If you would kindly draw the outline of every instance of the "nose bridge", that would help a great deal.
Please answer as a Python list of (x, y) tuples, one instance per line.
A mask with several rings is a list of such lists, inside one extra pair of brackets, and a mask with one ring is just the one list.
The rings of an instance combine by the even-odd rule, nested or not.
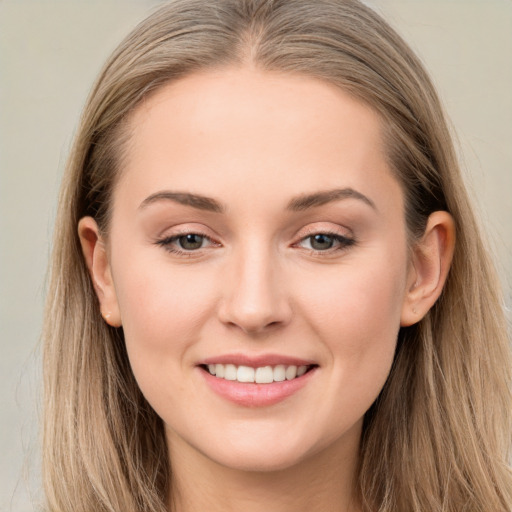
[(280, 263), (274, 250), (269, 243), (263, 243), (255, 237), (233, 251), (233, 259), (224, 279), (230, 284), (226, 288), (222, 310), (222, 321), (236, 325), (246, 332), (260, 332), (271, 326), (283, 325), (290, 319), (291, 311), (283, 281), (283, 276), (280, 270)]

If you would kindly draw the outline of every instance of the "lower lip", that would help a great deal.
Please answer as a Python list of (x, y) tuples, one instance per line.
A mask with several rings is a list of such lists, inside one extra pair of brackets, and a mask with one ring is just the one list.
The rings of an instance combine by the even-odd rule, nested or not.
[(317, 367), (316, 366), (300, 377), (280, 382), (275, 382), (266, 384), (248, 383), (241, 383), (237, 381), (232, 381), (216, 377), (212, 375), (207, 371), (198, 367), (206, 382), (215, 393), (228, 400), (238, 405), (246, 407), (264, 407), (279, 403), (297, 392), (308, 383), (316, 372)]

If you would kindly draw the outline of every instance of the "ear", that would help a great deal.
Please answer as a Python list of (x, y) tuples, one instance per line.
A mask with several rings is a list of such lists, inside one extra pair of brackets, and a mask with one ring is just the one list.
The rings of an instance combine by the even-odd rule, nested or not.
[(108, 257), (104, 240), (101, 236), (97, 223), (92, 217), (83, 217), (78, 224), (78, 232), (84, 257), (93, 283), (94, 288), (99, 300), (103, 318), (110, 325), (114, 327), (120, 327), (122, 323)]
[(406, 293), (401, 316), (401, 326), (409, 326), (415, 324), (424, 317), (440, 296), (448, 274), (453, 255), (455, 243), (455, 225), (452, 217), (447, 211), (436, 211), (430, 215), (427, 224), (423, 237), (415, 244), (412, 250), (412, 259), (408, 276)]

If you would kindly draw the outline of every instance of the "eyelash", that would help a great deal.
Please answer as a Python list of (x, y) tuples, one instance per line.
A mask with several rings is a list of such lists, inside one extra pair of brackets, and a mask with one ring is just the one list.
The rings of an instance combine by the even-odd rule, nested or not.
[[(338, 245), (324, 250), (316, 249), (304, 249), (311, 254), (322, 256), (343, 251), (356, 244), (355, 238), (350, 238), (328, 230), (323, 231), (313, 231), (300, 239), (298, 243), (292, 244), (295, 246), (318, 235), (322, 235), (327, 236), (333, 239), (333, 243)], [(179, 249), (172, 245), (177, 240), (188, 235), (196, 235), (207, 241), (213, 245), (219, 246), (219, 244), (206, 235), (202, 233), (194, 231), (188, 231), (157, 240), (155, 243), (163, 248), (170, 253), (189, 258), (197, 257), (201, 252), (202, 248), (189, 250)]]
[(184, 250), (175, 248), (171, 245), (179, 239), (188, 235), (196, 235), (200, 237), (214, 245), (219, 245), (206, 235), (199, 232), (191, 231), (180, 233), (170, 236), (157, 241), (156, 244), (161, 246), (168, 252), (182, 256), (188, 257), (192, 257), (196, 256), (202, 249), (202, 248), (194, 250)]
[[(318, 235), (324, 235), (330, 237), (337, 246), (329, 248), (325, 250), (305, 249), (307, 251), (311, 254), (318, 255), (325, 255), (343, 251), (356, 244), (356, 239), (343, 236), (338, 233), (327, 230), (325, 231), (315, 231), (308, 234), (300, 239), (299, 243), (312, 238)], [(214, 245), (219, 245), (208, 236), (202, 233), (193, 231), (186, 231), (188, 232), (179, 233), (156, 241), (156, 244), (163, 247), (167, 251), (171, 253), (186, 257), (196, 257), (202, 250), (202, 248), (191, 250), (176, 249), (172, 244), (181, 238), (190, 235), (196, 235), (209, 242)]]
[(312, 232), (301, 238), (300, 242), (310, 239), (318, 235), (323, 235), (332, 238), (335, 245), (335, 246), (325, 250), (305, 249), (312, 254), (319, 255), (330, 254), (340, 252), (346, 250), (351, 246), (355, 245), (356, 241), (352, 236), (352, 238), (344, 236), (332, 231), (327, 230), (325, 231), (316, 231)]

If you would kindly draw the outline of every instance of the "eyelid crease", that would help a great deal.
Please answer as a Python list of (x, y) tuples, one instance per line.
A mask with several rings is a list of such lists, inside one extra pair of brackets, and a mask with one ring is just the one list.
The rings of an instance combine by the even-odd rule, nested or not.
[(334, 228), (328, 227), (324, 227), (315, 225), (314, 227), (307, 227), (304, 232), (301, 233), (302, 237), (303, 238), (314, 235), (319, 234), (327, 234), (333, 236), (338, 236), (346, 238), (350, 238), (353, 237), (353, 233), (351, 229), (343, 228), (347, 233), (346, 235), (341, 233), (341, 232)]

